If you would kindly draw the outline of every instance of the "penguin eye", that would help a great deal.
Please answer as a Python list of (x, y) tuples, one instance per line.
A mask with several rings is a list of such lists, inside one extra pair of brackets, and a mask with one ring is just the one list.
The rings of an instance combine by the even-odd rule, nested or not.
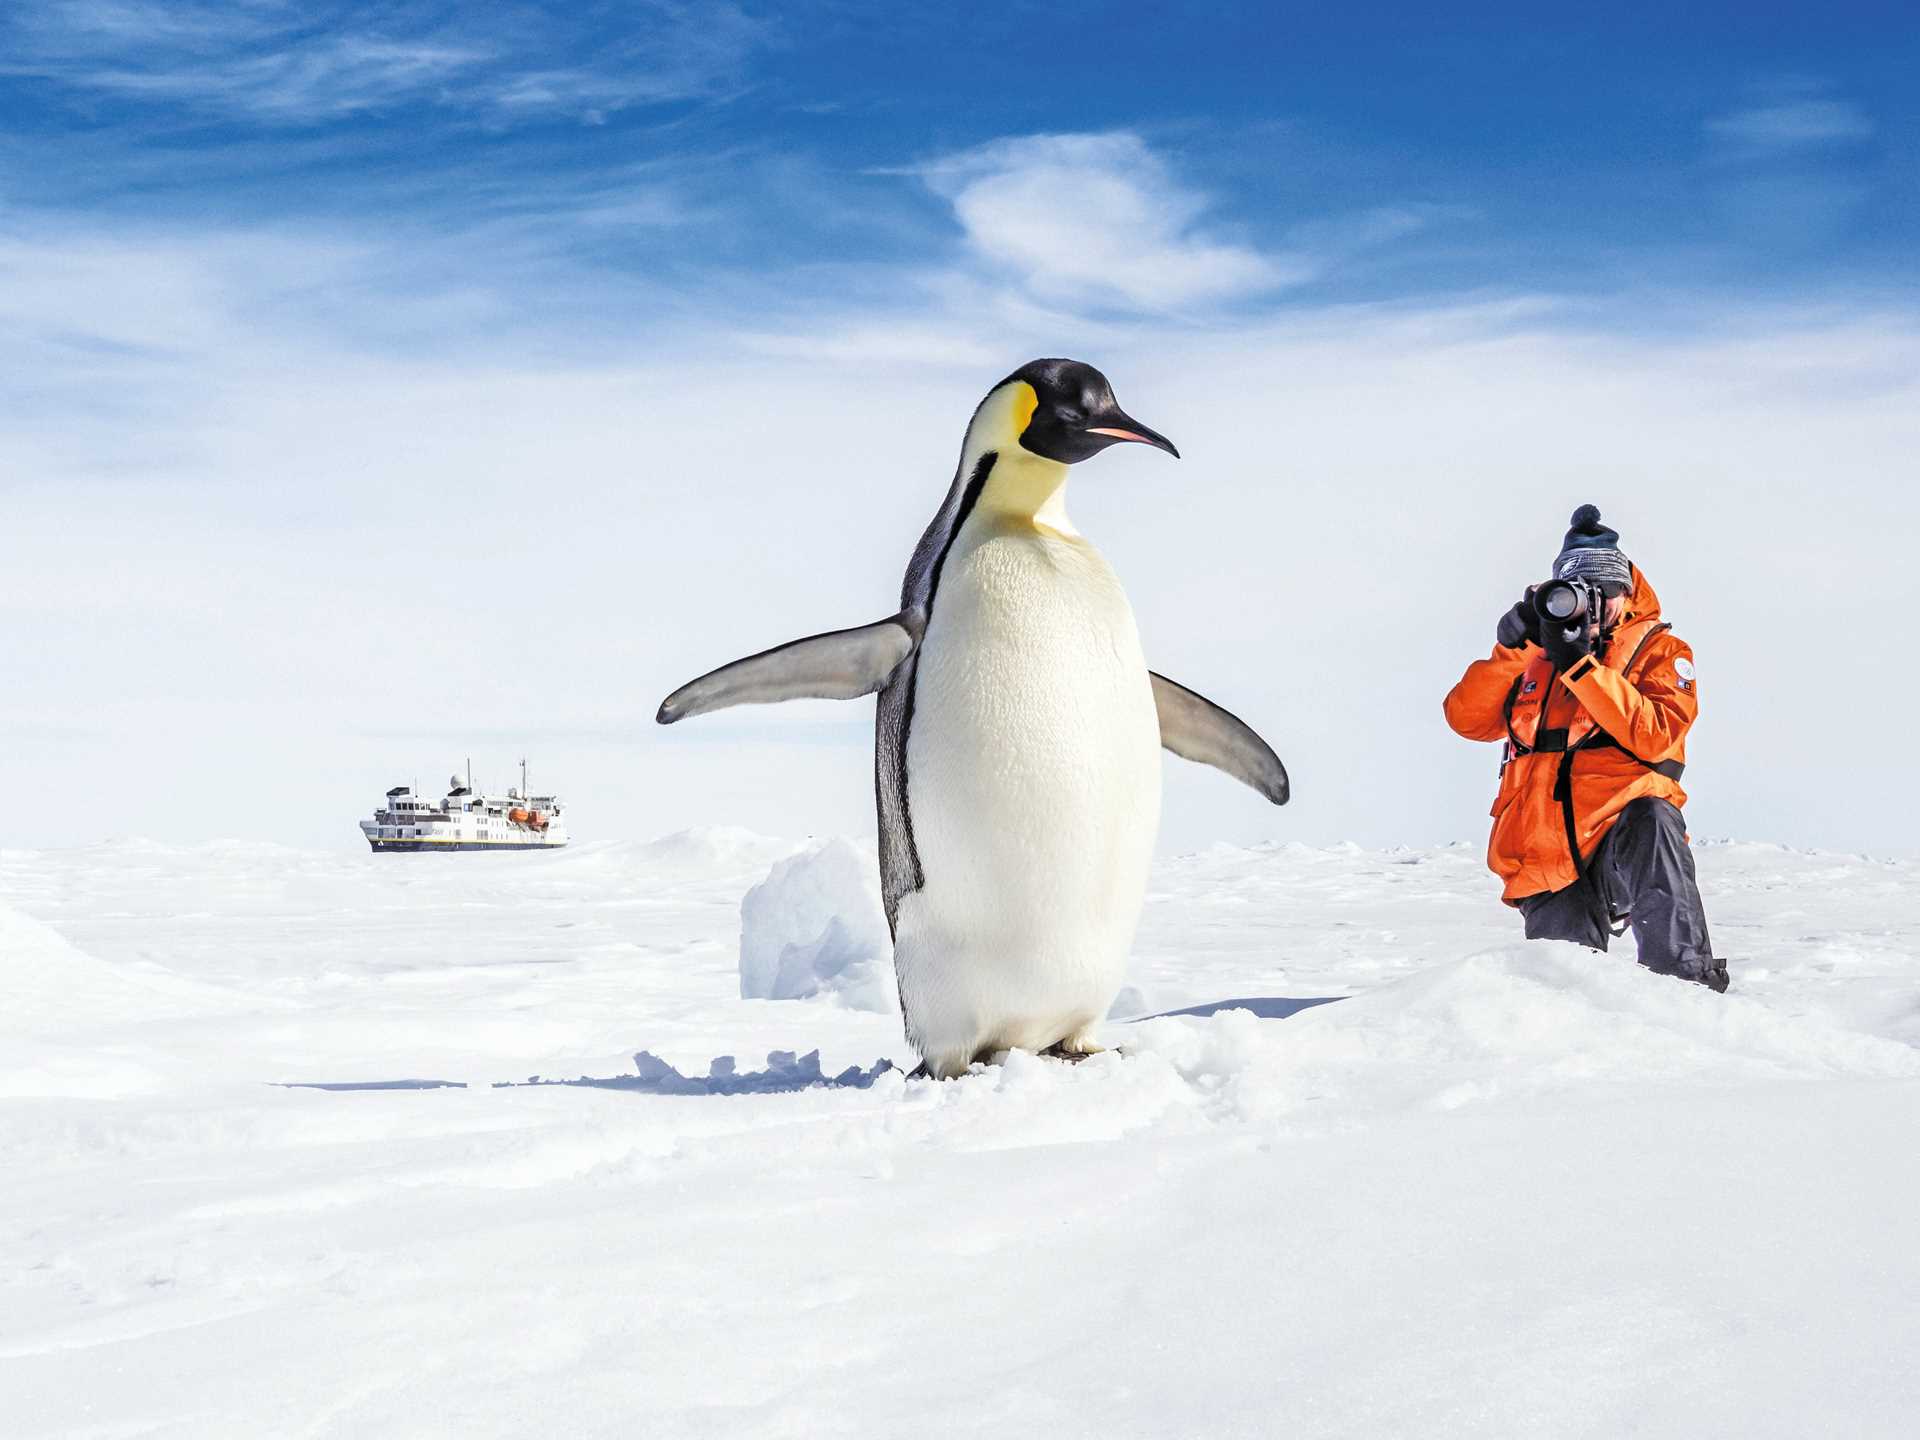
[(1083, 424), (1086, 418), (1086, 412), (1081, 409), (1068, 405), (1060, 405), (1055, 407), (1056, 416), (1062, 423), (1071, 426), (1077, 426)]

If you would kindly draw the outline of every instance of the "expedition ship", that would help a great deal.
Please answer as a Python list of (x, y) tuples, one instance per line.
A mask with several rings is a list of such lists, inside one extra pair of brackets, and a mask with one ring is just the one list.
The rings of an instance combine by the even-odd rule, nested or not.
[(531, 796), (526, 787), (526, 764), (521, 761), (521, 786), (500, 797), (477, 793), (457, 775), (450, 777), (447, 795), (435, 803), (415, 794), (412, 786), (399, 785), (387, 790), (384, 805), (359, 825), (374, 852), (521, 850), (564, 847), (568, 842), (561, 799), (553, 795)]

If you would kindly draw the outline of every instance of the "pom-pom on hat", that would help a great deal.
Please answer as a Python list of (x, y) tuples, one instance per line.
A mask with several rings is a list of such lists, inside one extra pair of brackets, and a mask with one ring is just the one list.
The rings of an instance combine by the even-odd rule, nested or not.
[(1629, 560), (1618, 548), (1619, 534), (1602, 524), (1599, 508), (1586, 503), (1575, 511), (1561, 551), (1554, 564), (1553, 573), (1555, 579), (1582, 578), (1600, 586), (1609, 594), (1626, 594), (1632, 589), (1632, 570)]

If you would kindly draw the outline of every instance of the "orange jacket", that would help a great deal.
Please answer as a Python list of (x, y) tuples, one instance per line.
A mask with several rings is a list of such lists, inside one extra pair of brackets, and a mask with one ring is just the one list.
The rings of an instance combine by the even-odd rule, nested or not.
[(1465, 739), (1507, 743), (1488, 854), (1489, 867), (1502, 879), (1507, 902), (1573, 885), (1620, 812), (1631, 800), (1651, 794), (1684, 806), (1686, 798), (1676, 773), (1685, 760), (1685, 737), (1699, 710), (1691, 649), (1661, 623), (1658, 597), (1636, 566), (1633, 591), (1602, 659), (1580, 662), (1558, 675), (1537, 646), (1496, 647), (1488, 658), (1473, 662), (1443, 704), (1449, 725)]

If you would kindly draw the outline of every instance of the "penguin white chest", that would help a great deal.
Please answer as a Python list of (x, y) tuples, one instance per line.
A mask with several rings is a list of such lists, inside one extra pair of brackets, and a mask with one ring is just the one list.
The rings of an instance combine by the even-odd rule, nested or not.
[(936, 1073), (952, 1073), (980, 1053), (1013, 1047), (1037, 1049), (1081, 1035), (1103, 1017), (1122, 981), (1145, 887), (1160, 805), (1159, 727), (1148, 672), (1126, 596), (1104, 558), (1085, 540), (1025, 521), (969, 523), (945, 559), (918, 662), (907, 750), (907, 801), (923, 885), (901, 903), (896, 954), (908, 1024)]

